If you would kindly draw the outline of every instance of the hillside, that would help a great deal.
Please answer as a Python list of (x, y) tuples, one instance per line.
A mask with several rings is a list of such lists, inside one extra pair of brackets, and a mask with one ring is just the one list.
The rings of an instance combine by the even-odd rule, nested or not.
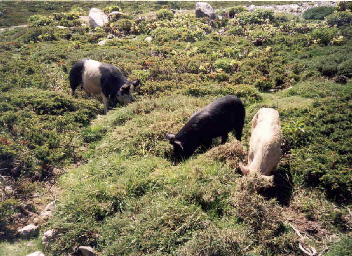
[[(352, 3), (341, 2), (335, 7), (314, 7), (300, 14), (275, 12), (271, 9), (255, 8), (251, 5), (290, 4), (269, 2), (211, 2), (217, 16), (215, 20), (195, 17), (195, 2), (56, 2), (28, 2), (25, 9), (19, 2), (0, 2), (0, 70), (0, 255), (25, 255), (38, 251), (51, 255), (74, 255), (80, 246), (89, 246), (99, 255), (352, 255), (352, 225), (352, 100), (352, 23)], [(198, 149), (188, 160), (175, 161), (172, 147), (165, 138), (166, 133), (177, 133), (194, 113), (218, 98), (234, 94), (243, 101), (246, 111), (245, 124), (241, 144), (231, 132), (225, 145), (215, 138), (209, 150)], [(89, 96), (79, 88), (75, 97), (71, 96), (68, 75), (73, 64), (82, 57), (116, 65), (129, 80), (139, 78), (143, 85), (135, 91), (135, 102), (125, 105), (110, 106), (110, 111), (105, 116), (101, 96)], [(239, 170), (239, 162), (246, 162), (253, 116), (262, 106), (278, 109), (283, 135), (282, 156), (272, 184), (257, 177), (244, 177)], [(95, 29), (82, 24), (82, 16), (87, 16), (93, 6), (108, 13), (117, 9), (125, 14), (121, 17)], [(30, 237), (21, 237), (18, 230), (30, 224), (38, 226), (38, 234)], [(42, 243), (43, 233), (54, 229), (55, 237), (46, 244)], [(45, 210), (48, 204), (55, 207), (52, 216)]]

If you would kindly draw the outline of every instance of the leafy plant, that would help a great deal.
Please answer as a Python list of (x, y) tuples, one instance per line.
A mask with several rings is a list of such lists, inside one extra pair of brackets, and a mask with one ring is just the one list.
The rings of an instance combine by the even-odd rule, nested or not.
[(333, 13), (335, 8), (333, 7), (322, 6), (320, 7), (315, 7), (311, 8), (304, 12), (302, 17), (305, 19), (309, 20), (311, 19), (320, 20), (324, 20), (325, 17)]
[(325, 17), (325, 20), (329, 26), (335, 26), (339, 27), (352, 24), (352, 13), (350, 12), (345, 11), (343, 12), (337, 12), (332, 14)]
[(158, 10), (156, 14), (159, 20), (170, 20), (174, 18), (174, 14), (171, 10), (165, 9), (161, 9), (159, 10)]

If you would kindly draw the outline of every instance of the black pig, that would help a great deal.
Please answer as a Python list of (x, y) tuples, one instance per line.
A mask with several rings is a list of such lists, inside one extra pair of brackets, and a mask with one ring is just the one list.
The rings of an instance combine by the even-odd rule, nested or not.
[(212, 139), (221, 136), (221, 143), (223, 144), (227, 141), (229, 132), (235, 130), (236, 139), (240, 141), (241, 139), (245, 116), (245, 109), (243, 104), (240, 99), (232, 95), (230, 95), (216, 100), (201, 110), (193, 114), (189, 120), (181, 130), (175, 135), (170, 133), (165, 136), (174, 147), (174, 153), (177, 158), (187, 158), (191, 156), (198, 147), (202, 145), (206, 148), (209, 148), (212, 142)]

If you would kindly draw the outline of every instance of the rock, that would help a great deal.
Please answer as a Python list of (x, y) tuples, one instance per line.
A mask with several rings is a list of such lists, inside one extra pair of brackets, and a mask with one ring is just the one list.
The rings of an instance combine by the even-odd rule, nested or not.
[(208, 17), (212, 19), (215, 19), (216, 17), (215, 13), (213, 9), (208, 3), (202, 2), (197, 2), (196, 5), (196, 17), (199, 18), (204, 17)]
[(109, 21), (110, 20), (117, 20), (121, 17), (125, 15), (124, 13), (118, 11), (114, 11), (108, 14)]
[(53, 213), (55, 209), (55, 201), (54, 201), (50, 203), (45, 207), (44, 211), (40, 214), (41, 219), (45, 220), (53, 216)]
[(42, 240), (42, 244), (44, 247), (47, 246), (50, 241), (51, 240), (55, 238), (56, 237), (56, 233), (54, 229), (53, 229), (46, 231), (43, 235)]
[(17, 231), (20, 236), (24, 238), (29, 238), (35, 236), (37, 236), (39, 233), (39, 227), (36, 226), (32, 224), (28, 225)]
[(110, 34), (106, 37), (109, 39), (113, 39), (114, 37), (114, 35), (112, 34)]
[(96, 8), (92, 8), (89, 13), (89, 24), (91, 28), (102, 27), (107, 23), (108, 23), (109, 19), (107, 15), (101, 10)]
[(152, 37), (146, 37), (145, 40), (146, 42), (150, 43), (152, 41)]
[(6, 186), (4, 190), (5, 194), (8, 195), (13, 195), (14, 193), (14, 191), (12, 187), (10, 186)]
[(28, 256), (45, 256), (41, 251), (37, 251), (31, 254), (26, 255)]
[(93, 248), (92, 248), (88, 246), (79, 246), (78, 250), (82, 253), (83, 256), (96, 256), (96, 255)]
[(53, 212), (55, 209), (55, 201), (54, 201), (50, 203), (45, 207), (44, 211), (49, 211)]
[(105, 45), (108, 40), (109, 39), (105, 39), (103, 40), (98, 42), (98, 45), (101, 46)]

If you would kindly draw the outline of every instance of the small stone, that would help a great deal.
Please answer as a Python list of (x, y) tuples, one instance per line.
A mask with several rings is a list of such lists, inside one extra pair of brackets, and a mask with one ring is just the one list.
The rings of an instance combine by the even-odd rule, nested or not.
[(46, 256), (40, 251), (38, 251), (31, 254), (26, 255), (28, 256)]
[(146, 42), (150, 43), (152, 41), (152, 37), (146, 37), (145, 40)]
[(88, 246), (79, 246), (78, 250), (82, 253), (83, 256), (96, 256), (96, 255), (93, 248)]
[(105, 45), (108, 40), (106, 39), (103, 40), (99, 42), (98, 41), (98, 45), (102, 46)]
[(42, 240), (42, 244), (44, 247), (48, 245), (49, 241), (55, 238), (56, 237), (56, 233), (54, 229), (53, 229), (46, 231), (43, 235)]

